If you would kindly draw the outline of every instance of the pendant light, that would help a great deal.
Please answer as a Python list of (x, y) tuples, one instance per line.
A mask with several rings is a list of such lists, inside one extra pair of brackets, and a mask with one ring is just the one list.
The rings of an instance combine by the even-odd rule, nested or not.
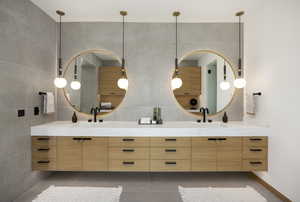
[(175, 66), (175, 77), (172, 79), (171, 84), (172, 90), (174, 90), (180, 88), (182, 85), (182, 79), (178, 77), (179, 73), (178, 66), (178, 31), (177, 26), (178, 28), (178, 23), (177, 19), (179, 15), (180, 17), (180, 12), (176, 11), (174, 12), (173, 13), (173, 17), (174, 15), (176, 22), (175, 20), (176, 27), (175, 25), (176, 31), (176, 49)]
[(124, 39), (124, 34), (125, 20), (125, 16), (127, 16), (127, 11), (120, 11), (120, 15), (123, 17), (123, 21), (122, 25), (123, 23), (122, 38), (122, 64), (121, 71), (122, 77), (119, 79), (118, 80), (117, 84), (119, 88), (127, 90), (128, 88), (128, 79), (126, 78), (125, 71), (125, 63), (124, 54), (125, 50), (124, 52), (125, 47), (124, 42), (125, 44)]
[(220, 88), (225, 91), (226, 89), (227, 91), (230, 87), (230, 83), (227, 81), (227, 77), (226, 73), (227, 75), (226, 69), (227, 71), (226, 62), (224, 59), (224, 71), (223, 69), (224, 73), (224, 79), (220, 84)]
[(77, 69), (78, 69), (77, 58), (75, 58), (74, 73), (74, 79), (71, 83), (70, 85), (73, 90), (79, 90), (81, 88), (81, 84), (78, 80), (78, 76)]
[(67, 85), (67, 81), (62, 75), (62, 61), (61, 54), (62, 40), (61, 42), (62, 36), (62, 28), (61, 17), (65, 15), (66, 14), (62, 11), (58, 10), (56, 12), (59, 16), (60, 22), (59, 26), (60, 28), (59, 45), (59, 50), (58, 67), (58, 76), (55, 78), (54, 83), (57, 88), (63, 88)]
[(237, 15), (235, 16), (239, 17), (239, 53), (238, 70), (238, 77), (234, 82), (234, 86), (237, 88), (244, 88), (246, 84), (246, 80), (243, 78), (242, 71), (242, 65), (243, 61), (242, 63), (241, 48), (241, 16), (245, 15), (244, 14), (244, 11), (242, 11), (235, 14)]

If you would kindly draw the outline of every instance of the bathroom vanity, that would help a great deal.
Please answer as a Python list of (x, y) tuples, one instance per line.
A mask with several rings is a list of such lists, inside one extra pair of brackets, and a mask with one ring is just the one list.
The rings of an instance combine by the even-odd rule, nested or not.
[(81, 122), (73, 124), (69, 122), (64, 122), (60, 121), (32, 127), (31, 129), (32, 143), (32, 170), (57, 171), (133, 171), (156, 172), (181, 171), (189, 172), (208, 171), (266, 171), (268, 168), (268, 135), (269, 129), (266, 127), (250, 125), (240, 122), (234, 122), (226, 124), (220, 123), (172, 122), (167, 122), (162, 125), (139, 125), (135, 122), (115, 122), (93, 123)]

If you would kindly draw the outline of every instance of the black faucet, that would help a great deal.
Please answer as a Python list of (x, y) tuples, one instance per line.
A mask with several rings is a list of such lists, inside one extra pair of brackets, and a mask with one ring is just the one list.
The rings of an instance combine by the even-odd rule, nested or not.
[(96, 122), (97, 122), (97, 116), (99, 111), (100, 113), (100, 108), (98, 107), (92, 107), (91, 110), (91, 114), (93, 114), (93, 121)]
[(206, 122), (206, 118), (208, 117), (206, 117), (209, 113), (209, 109), (207, 108), (201, 107), (200, 110), (200, 114), (201, 112), (203, 116), (203, 120), (204, 124)]

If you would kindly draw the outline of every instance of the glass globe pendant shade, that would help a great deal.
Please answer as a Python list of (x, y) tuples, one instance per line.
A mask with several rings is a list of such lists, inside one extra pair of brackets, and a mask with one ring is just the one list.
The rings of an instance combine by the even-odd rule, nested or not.
[(54, 84), (57, 88), (64, 88), (67, 84), (67, 83), (66, 79), (61, 77), (57, 77), (56, 79), (55, 77)]
[(230, 87), (230, 83), (227, 81), (222, 81), (220, 84), (220, 88), (223, 90), (228, 90)]
[(72, 81), (70, 85), (73, 90), (79, 90), (81, 87), (81, 83), (80, 82), (75, 80), (76, 81)]
[(243, 78), (239, 78), (234, 81), (234, 85), (235, 87), (241, 89), (239, 88), (244, 88), (246, 85), (246, 80)]
[(117, 83), (117, 84), (119, 88), (127, 90), (128, 88), (128, 79), (124, 78), (120, 78)]
[(177, 77), (175, 78), (173, 78), (171, 83), (172, 89), (173, 90), (180, 88), (182, 85), (182, 79)]

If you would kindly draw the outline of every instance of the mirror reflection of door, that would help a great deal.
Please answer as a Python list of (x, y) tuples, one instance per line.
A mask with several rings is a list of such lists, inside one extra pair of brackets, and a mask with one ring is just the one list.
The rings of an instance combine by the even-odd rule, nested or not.
[[(182, 85), (180, 88), (173, 90), (174, 95), (177, 101), (181, 106), (185, 110), (195, 115), (201, 115), (200, 110), (201, 107), (207, 107), (211, 115), (217, 113), (221, 111), (227, 106), (228, 106), (233, 97), (235, 90), (233, 86), (233, 82), (235, 77), (231, 64), (222, 56), (211, 51), (196, 51), (186, 56), (180, 61), (178, 71), (178, 75), (182, 80)], [(231, 84), (230, 88), (226, 90), (222, 90), (220, 87), (221, 82), (224, 80), (224, 63), (226, 66), (226, 80)]]
[(217, 110), (217, 62), (216, 60), (210, 63), (205, 67), (206, 71), (205, 70), (206, 74), (202, 76), (205, 76), (206, 78), (206, 82), (205, 89), (202, 91), (207, 95), (206, 97), (206, 101), (204, 101), (209, 110), (209, 113), (215, 114)]

